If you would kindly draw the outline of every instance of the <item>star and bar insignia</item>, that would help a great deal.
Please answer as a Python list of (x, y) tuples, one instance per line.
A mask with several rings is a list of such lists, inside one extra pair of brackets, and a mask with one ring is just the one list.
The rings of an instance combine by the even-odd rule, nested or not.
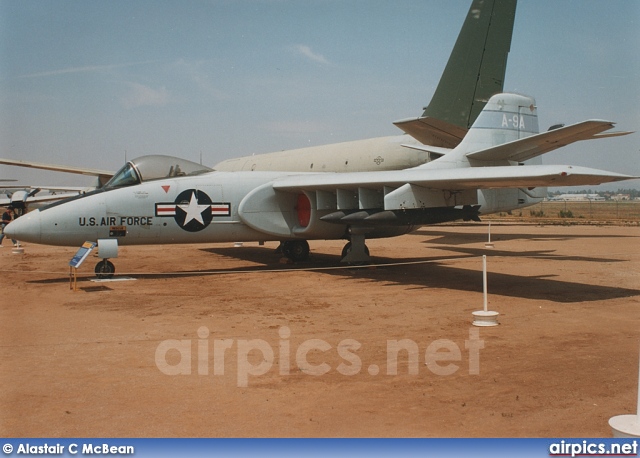
[(201, 190), (191, 189), (180, 193), (172, 203), (155, 203), (155, 213), (157, 217), (173, 217), (178, 225), (183, 229), (190, 232), (196, 232), (205, 229), (212, 221), (213, 217), (220, 216), (231, 216), (231, 203), (212, 202), (209, 196)]

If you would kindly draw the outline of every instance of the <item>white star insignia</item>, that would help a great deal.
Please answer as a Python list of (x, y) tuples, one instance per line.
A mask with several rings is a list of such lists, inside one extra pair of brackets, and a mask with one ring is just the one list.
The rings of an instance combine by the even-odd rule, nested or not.
[(202, 213), (211, 205), (202, 205), (198, 203), (195, 191), (192, 194), (189, 204), (182, 204), (176, 205), (183, 210), (186, 214), (183, 226), (186, 226), (190, 221), (195, 220), (204, 226), (204, 221), (202, 217)]

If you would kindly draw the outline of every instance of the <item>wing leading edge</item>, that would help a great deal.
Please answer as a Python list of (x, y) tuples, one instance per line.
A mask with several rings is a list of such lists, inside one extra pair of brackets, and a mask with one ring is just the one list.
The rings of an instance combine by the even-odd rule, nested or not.
[(422, 169), (418, 168), (401, 171), (349, 173), (332, 173), (293, 175), (276, 180), (273, 184), (274, 189), (287, 192), (353, 190), (366, 189), (383, 191), (387, 188), (396, 188), (406, 184), (415, 185), (431, 189), (452, 191), (474, 189), (505, 188), (526, 188), (552, 186), (594, 185), (637, 178), (632, 176), (595, 169), (575, 166), (551, 165), (530, 165), (507, 167), (501, 166), (446, 169)]

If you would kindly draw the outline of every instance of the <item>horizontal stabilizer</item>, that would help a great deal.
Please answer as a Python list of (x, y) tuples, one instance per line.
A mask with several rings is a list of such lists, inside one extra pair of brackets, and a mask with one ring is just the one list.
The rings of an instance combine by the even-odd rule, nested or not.
[(433, 117), (409, 118), (392, 123), (417, 140), (426, 145), (445, 148), (454, 148), (462, 141), (468, 130), (464, 128)]
[(587, 120), (579, 123), (538, 134), (481, 150), (467, 153), (466, 157), (471, 160), (486, 161), (502, 161), (506, 160), (522, 162), (578, 141), (625, 135), (633, 132), (623, 132), (601, 133), (614, 127), (614, 122), (598, 120)]

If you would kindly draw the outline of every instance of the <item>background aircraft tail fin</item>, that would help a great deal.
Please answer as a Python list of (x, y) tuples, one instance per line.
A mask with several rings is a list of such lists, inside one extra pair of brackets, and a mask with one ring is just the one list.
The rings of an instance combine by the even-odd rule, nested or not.
[(502, 92), (508, 55), (510, 48), (516, 8), (516, 0), (474, 0), (472, 4), (436, 90), (422, 117), (434, 117), (463, 128), (469, 128), (473, 123), (492, 95)]

